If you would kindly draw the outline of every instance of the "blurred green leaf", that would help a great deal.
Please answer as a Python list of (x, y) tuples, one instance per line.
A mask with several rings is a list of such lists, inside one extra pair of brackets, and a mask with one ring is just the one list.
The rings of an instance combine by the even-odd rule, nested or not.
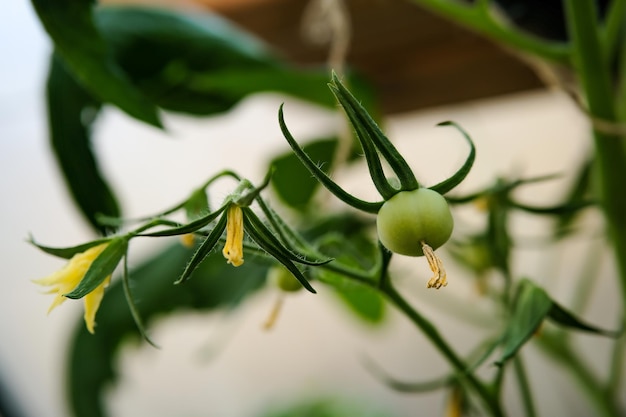
[(503, 342), (503, 352), (496, 365), (502, 365), (506, 361), (514, 356), (517, 352), (537, 330), (545, 318), (549, 318), (557, 324), (575, 329), (612, 337), (617, 336), (619, 332), (614, 332), (603, 330), (585, 323), (552, 300), (548, 294), (530, 280), (524, 279), (519, 284), (513, 312)]
[[(245, 265), (235, 268), (227, 264), (221, 256), (210, 256), (194, 271), (194, 279), (180, 285), (173, 285), (193, 251), (180, 245), (174, 245), (157, 254), (129, 273), (138, 310), (147, 325), (160, 316), (176, 311), (197, 310), (209, 310), (232, 307), (263, 285), (267, 271), (267, 265), (248, 258)], [(115, 367), (116, 357), (122, 347), (122, 343), (130, 338), (140, 337), (128, 307), (120, 280), (116, 280), (106, 292), (96, 319), (98, 325), (94, 336), (87, 332), (82, 321), (78, 324), (69, 346), (68, 379), (68, 394), (72, 410), (77, 417), (106, 417), (105, 392), (117, 378)]]
[(303, 70), (290, 67), (282, 63), (273, 53), (254, 38), (235, 28), (219, 17), (208, 13), (197, 13), (193, 14), (148, 8), (124, 6), (99, 8), (95, 16), (96, 22), (113, 51), (118, 62), (139, 89), (156, 104), (165, 109), (199, 115), (209, 115), (227, 111), (239, 101), (250, 94), (266, 91), (281, 92), (329, 107), (333, 105), (332, 96), (324, 90), (328, 77), (325, 70)]
[[(319, 280), (333, 287), (339, 297), (349, 309), (366, 322), (372, 324), (381, 324), (385, 317), (385, 303), (381, 295), (373, 289), (359, 282), (349, 279), (338, 273), (320, 268), (315, 270), (316, 275)], [(330, 256), (335, 257), (336, 261), (353, 268), (367, 271), (375, 267), (379, 254), (376, 246), (365, 236), (358, 234), (347, 237), (337, 234), (331, 234), (324, 237), (319, 243), (320, 251)]]
[(128, 114), (154, 126), (161, 126), (156, 107), (151, 103), (132, 85), (127, 76), (114, 60), (110, 50), (93, 21), (93, 14), (94, 2), (90, 0), (58, 0), (53, 2), (45, 0), (32, 0), (33, 5), (43, 25), (54, 43), (55, 49), (69, 69), (86, 89), (101, 101), (113, 103)]
[[(291, 207), (301, 211), (306, 211), (308, 205), (320, 184), (303, 165), (298, 158), (293, 152), (289, 152), (274, 159), (270, 164), (276, 169), (271, 183), (275, 191), (282, 201)], [(323, 171), (327, 173), (330, 171), (334, 153), (336, 152), (338, 142), (336, 138), (325, 138), (310, 142), (302, 148), (310, 158), (315, 161), (324, 161), (322, 167)]]
[(350, 416), (367, 417), (389, 417), (393, 415), (386, 411), (384, 412), (378, 409), (374, 404), (370, 404), (367, 400), (359, 401), (347, 401), (326, 399), (328, 400), (308, 400), (279, 410), (267, 412), (262, 414), (263, 417), (346, 417)]
[(97, 222), (97, 215), (102, 214), (112, 217), (121, 217), (120, 209), (115, 196), (101, 173), (91, 147), (91, 128), (102, 104), (79, 85), (56, 54), (51, 58), (47, 87), (47, 99), (49, 130), (51, 145), (73, 199), (92, 226), (104, 235), (111, 230)]

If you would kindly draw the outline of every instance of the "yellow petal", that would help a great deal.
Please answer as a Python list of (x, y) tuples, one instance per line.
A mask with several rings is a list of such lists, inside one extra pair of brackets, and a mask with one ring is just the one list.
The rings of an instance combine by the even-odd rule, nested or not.
[(229, 208), (227, 214), (226, 241), (223, 250), (223, 254), (227, 261), (229, 263), (236, 267), (240, 266), (244, 263), (243, 256), (243, 239), (244, 235), (243, 218), (242, 208), (233, 203)]
[(108, 276), (98, 287), (84, 297), (84, 307), (85, 309), (84, 318), (86, 326), (89, 332), (93, 334), (95, 331), (95, 317), (100, 305), (104, 295), (104, 291), (106, 287), (110, 283), (111, 276)]

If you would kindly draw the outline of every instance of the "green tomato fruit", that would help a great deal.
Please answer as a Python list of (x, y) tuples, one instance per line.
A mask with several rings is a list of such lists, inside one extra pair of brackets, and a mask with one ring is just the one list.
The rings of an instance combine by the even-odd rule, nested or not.
[(451, 235), (453, 228), (453, 219), (447, 202), (441, 194), (426, 188), (419, 188), (415, 190), (399, 192), (383, 204), (377, 216), (377, 228), (379, 239), (386, 248), (395, 253), (410, 256), (424, 256), (421, 242), (428, 244), (432, 249), (436, 249), (445, 243)]
[(268, 280), (274, 285), (283, 291), (288, 292), (295, 292), (300, 290), (303, 288), (301, 283), (293, 276), (291, 272), (281, 265), (278, 265), (271, 268), (268, 273)]

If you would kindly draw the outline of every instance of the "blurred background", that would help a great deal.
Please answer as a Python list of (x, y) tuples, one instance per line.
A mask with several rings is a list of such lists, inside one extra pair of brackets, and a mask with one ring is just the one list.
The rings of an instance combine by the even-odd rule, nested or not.
[[(375, 378), (365, 365), (368, 357), (397, 378), (423, 381), (445, 374), (446, 364), (422, 336), (404, 319), (391, 310), (383, 327), (370, 327), (351, 316), (331, 292), (320, 286), (318, 296), (300, 293), (286, 299), (283, 312), (272, 332), (261, 329), (277, 295), (270, 288), (259, 291), (234, 312), (173, 314), (158, 321), (150, 329), (161, 350), (133, 340), (125, 344), (118, 358), (119, 383), (107, 390), (107, 408), (112, 416), (197, 416), (252, 417), (302, 401), (328, 398), (356, 405), (372, 414), (404, 417), (444, 415), (447, 392), (408, 394), (393, 391)], [(387, 120), (385, 130), (407, 157), (422, 182), (433, 185), (455, 171), (467, 155), (456, 134), (434, 127), (443, 120), (455, 120), (474, 136), (478, 152), (475, 168), (459, 190), (460, 194), (487, 186), (498, 176), (527, 177), (563, 172), (563, 177), (522, 190), (518, 197), (530, 203), (556, 203), (569, 181), (568, 171), (585, 157), (590, 145), (587, 120), (564, 92), (544, 86), (530, 68), (493, 45), (400, 2), (395, 16), (383, 16), (383, 1), (372, 1), (360, 17), (354, 16), (350, 57), (374, 85)], [(50, 299), (30, 280), (46, 276), (64, 264), (59, 260), (42, 254), (25, 241), (30, 234), (50, 246), (69, 246), (94, 238), (91, 230), (79, 215), (68, 194), (49, 147), (43, 95), (51, 46), (29, 3), (7, 1), (1, 6), (0, 51), (5, 58), (0, 70), (0, 196), (2, 278), (0, 288), (0, 395), (11, 417), (53, 417), (70, 415), (65, 400), (65, 370), (69, 338), (82, 317), (82, 302), (69, 302), (46, 317)], [(275, 119), (278, 106), (284, 102), (288, 124), (299, 141), (336, 129), (342, 124), (339, 114), (286, 96), (265, 94), (249, 97), (224, 116), (205, 119), (165, 114), (165, 132), (146, 126), (108, 106), (98, 121), (94, 143), (102, 168), (117, 190), (127, 217), (148, 215), (176, 203), (217, 171), (230, 167), (254, 181), (262, 180), (267, 161), (287, 149)], [(424, 288), (429, 272), (423, 259), (399, 259), (395, 267), (412, 271), (413, 278), (400, 280), (400, 287), (456, 346), (478, 338), (485, 328), (459, 320), (459, 316), (482, 313), (477, 290), (449, 261), (449, 285), (444, 291), (432, 292)], [(327, 50), (299, 36), (305, 2), (237, 1), (186, 4), (198, 11), (212, 7), (268, 40), (281, 54), (301, 64), (325, 61)], [(514, 260), (519, 276), (529, 276), (541, 283), (555, 298), (567, 303), (571, 290), (566, 279), (578, 268), (576, 255), (589, 249), (587, 241), (569, 241), (555, 248), (533, 245), (522, 247)], [(542, 415), (590, 416), (588, 406), (560, 368), (552, 366), (529, 345), (523, 349), (530, 364), (530, 379)], [(617, 311), (613, 273), (608, 254), (598, 278), (597, 290), (584, 318), (593, 323), (603, 323)], [(530, 240), (546, 231), (546, 223), (524, 216), (514, 219), (514, 228)], [(370, 183), (363, 183), (363, 170), (339, 177), (341, 184), (365, 197), (374, 193)], [(595, 337), (581, 336), (581, 348), (600, 357), (608, 345)], [(131, 266), (146, 258), (159, 243), (132, 244)], [(459, 213), (456, 234), (474, 225), (478, 214), (469, 209)], [(470, 314), (460, 307), (459, 300), (472, 307)], [(377, 18), (388, 22), (378, 26), (370, 23)], [(515, 405), (519, 400), (513, 395), (507, 401)]]

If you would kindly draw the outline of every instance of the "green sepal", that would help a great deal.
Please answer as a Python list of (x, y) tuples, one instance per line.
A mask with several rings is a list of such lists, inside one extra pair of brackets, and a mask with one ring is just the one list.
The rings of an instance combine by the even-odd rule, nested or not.
[(456, 173), (449, 178), (429, 188), (441, 194), (444, 194), (450, 191), (463, 181), (469, 173), (475, 161), (476, 152), (474, 144), (469, 134), (461, 127), (456, 123), (452, 121), (446, 121), (438, 124), (437, 126), (454, 126), (464, 137), (470, 146), (470, 152), (464, 163)]
[(125, 299), (134, 322), (137, 328), (144, 340), (155, 348), (160, 348), (148, 335), (140, 313), (134, 298), (130, 282), (130, 279), (128, 271), (128, 256), (125, 254), (123, 261), (122, 283), (124, 292)]
[(65, 259), (70, 259), (75, 255), (84, 252), (89, 249), (100, 244), (108, 242), (112, 240), (112, 238), (105, 238), (99, 239), (75, 246), (71, 247), (59, 248), (45, 246), (40, 244), (36, 242), (32, 236), (29, 236), (28, 242), (44, 252), (54, 256), (59, 257)]
[(324, 257), (323, 259), (306, 260), (306, 255), (311, 256), (312, 254), (295, 253), (293, 248), (287, 248), (284, 243), (279, 240), (272, 232), (254, 213), (249, 207), (243, 207), (244, 220), (244, 224), (254, 229), (258, 237), (265, 241), (266, 245), (270, 245), (283, 254), (287, 258), (294, 262), (306, 265), (315, 266), (323, 265), (333, 261), (333, 258)]
[(418, 188), (419, 184), (414, 175), (410, 167), (404, 158), (387, 138), (367, 111), (352, 94), (341, 82), (333, 71), (332, 78), (332, 83), (328, 85), (335, 96), (348, 115), (352, 113), (355, 119), (354, 126), (360, 126), (370, 139), (394, 172), (400, 181), (402, 190), (413, 190)]
[(93, 20), (94, 2), (90, 0), (59, 0), (52, 2), (45, 0), (31, 0), (40, 20), (54, 43), (56, 49), (63, 60), (83, 86), (102, 101), (113, 103), (128, 114), (153, 126), (162, 127), (161, 123), (155, 106), (140, 92), (132, 84), (125, 73), (112, 57), (109, 48)]
[(330, 88), (339, 102), (342, 106), (352, 125), (355, 130), (356, 134), (363, 151), (371, 178), (378, 192), (380, 193), (384, 200), (388, 200), (400, 190), (393, 187), (385, 175), (379, 155), (372, 141), (370, 134), (362, 123), (354, 108), (345, 102), (342, 94), (338, 89), (331, 85)]
[(137, 236), (153, 237), (176, 236), (196, 232), (209, 224), (219, 216), (226, 209), (227, 205), (224, 206), (212, 213), (186, 224), (171, 228), (148, 233), (141, 233)]
[(301, 256), (299, 257), (311, 257), (318, 260), (322, 264), (332, 261), (332, 258), (322, 254), (294, 229), (287, 224), (275, 211), (268, 206), (262, 198), (258, 198), (257, 202), (267, 219), (267, 220), (280, 239), (279, 239), (283, 245), (293, 249), (295, 252), (299, 252)]
[(279, 125), (284, 136), (298, 158), (314, 177), (332, 193), (338, 198), (347, 204), (359, 210), (370, 213), (377, 213), (384, 202), (367, 202), (357, 198), (348, 193), (333, 181), (330, 178), (324, 171), (320, 169), (317, 165), (302, 149), (295, 140), (289, 131), (284, 121), (283, 107), (282, 103), (279, 109)]
[(85, 275), (77, 286), (70, 293), (64, 294), (65, 297), (73, 299), (79, 299), (90, 293), (94, 290), (109, 276), (113, 273), (122, 258), (126, 254), (128, 247), (128, 237), (123, 236), (112, 239), (105, 249), (91, 264)]
[(550, 297), (544, 290), (529, 280), (525, 279), (519, 283), (512, 316), (509, 322), (509, 326), (504, 336), (502, 354), (496, 365), (500, 366), (513, 357), (538, 329), (544, 319), (549, 318), (556, 323), (571, 328), (611, 337), (617, 336), (619, 332), (606, 331), (584, 323), (555, 302)]
[(200, 245), (186, 266), (182, 274), (175, 284), (179, 284), (188, 280), (194, 271), (204, 260), (214, 248), (225, 230), (227, 222), (227, 216), (223, 215), (204, 241)]
[(310, 284), (299, 269), (295, 265), (292, 260), (295, 256), (279, 242), (276, 246), (273, 241), (268, 240), (267, 234), (256, 228), (253, 223), (251, 223), (250, 218), (255, 218), (254, 214), (251, 216), (245, 213), (246, 208), (243, 208), (244, 212), (244, 226), (251, 239), (262, 249), (288, 269), (293, 275), (302, 285), (306, 289), (312, 293), (316, 293), (315, 289)]

